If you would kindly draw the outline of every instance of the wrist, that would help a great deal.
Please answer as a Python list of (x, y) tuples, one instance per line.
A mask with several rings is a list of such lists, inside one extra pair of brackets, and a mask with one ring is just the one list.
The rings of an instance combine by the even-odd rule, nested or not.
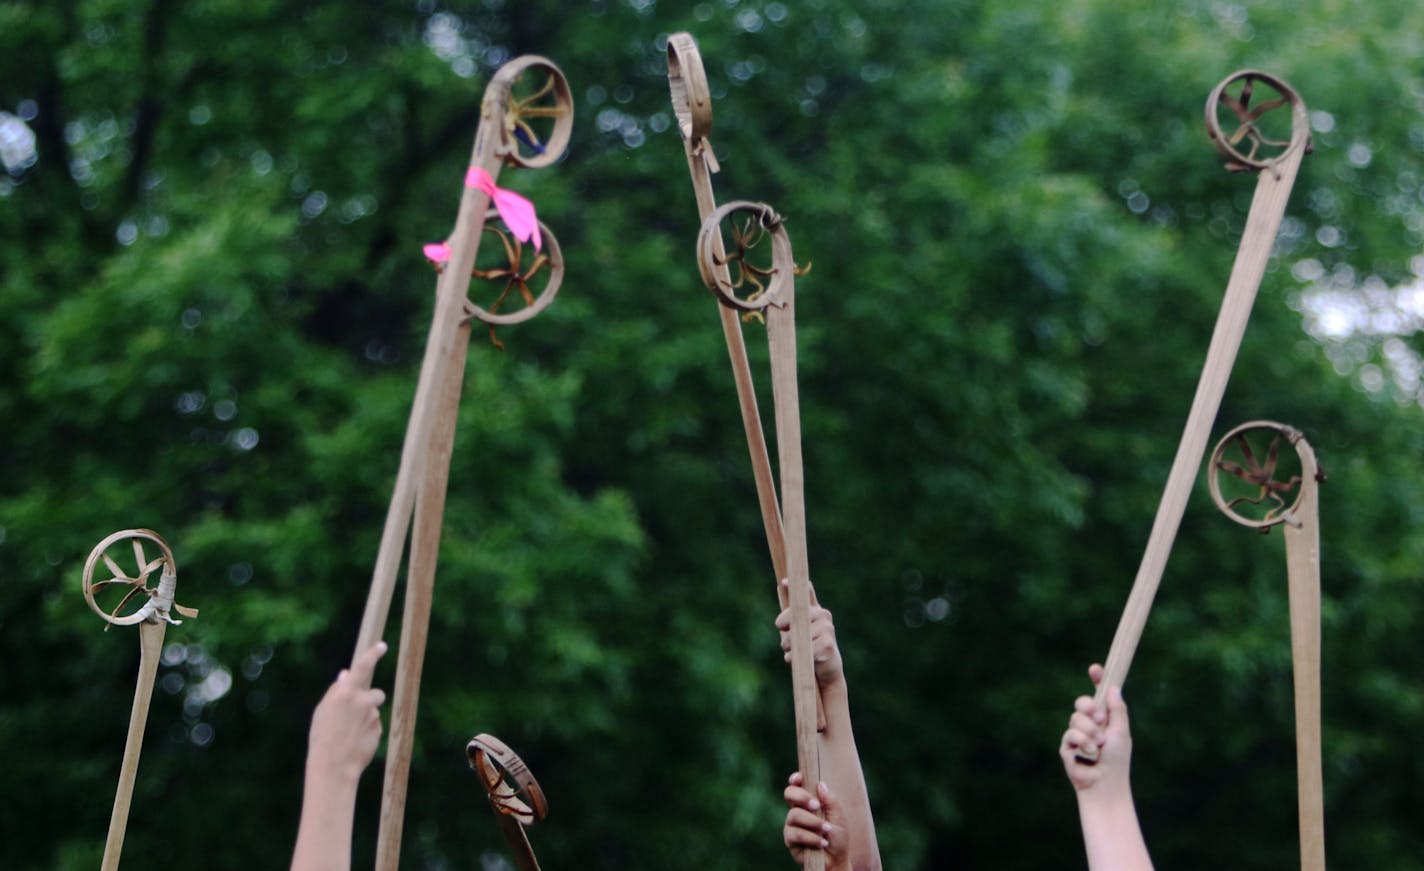
[(1101, 781), (1076, 791), (1080, 812), (1085, 818), (1090, 815), (1101, 817), (1110, 817), (1122, 813), (1135, 814), (1133, 798), (1130, 787), (1127, 783)]
[(349, 792), (354, 794), (364, 768), (348, 761), (327, 757), (317, 751), (309, 754), (306, 765), (305, 776), (308, 787), (319, 785), (333, 792)]
[(843, 672), (838, 671), (832, 675), (823, 679), (818, 677), (818, 688), (824, 700), (842, 700), (848, 698), (848, 687)]

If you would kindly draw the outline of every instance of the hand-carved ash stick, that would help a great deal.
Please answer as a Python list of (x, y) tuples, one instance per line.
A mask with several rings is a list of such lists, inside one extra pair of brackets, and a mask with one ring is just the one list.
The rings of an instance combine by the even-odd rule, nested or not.
[[(672, 103), (684, 144), (700, 218), (705, 222), (717, 209), (710, 176), (720, 169), (709, 138), (712, 124), (711, 99), (703, 66), (696, 42), (690, 34), (682, 32), (670, 36), (668, 43), (668, 74)], [(788, 577), (785, 537), (783, 523), (738, 311), (723, 304), (718, 309), (733, 375), (751, 461), (762, 520), (773, 566), (774, 583), (782, 609), (788, 606), (787, 594), (780, 581)], [(724, 262), (712, 266), (714, 278), (730, 285), (729, 272)], [(713, 253), (718, 260), (726, 258), (719, 232), (712, 237)], [(817, 694), (817, 724), (819, 731), (825, 728), (824, 705)]]
[[(500, 67), (487, 87), (455, 228), (447, 244), (427, 246), (427, 256), (442, 264), (429, 336), (354, 658), (378, 640), (387, 620), (405, 536), (411, 532), (411, 550), (393, 701), (376, 862), (377, 871), (393, 871), (397, 867), (421, 670), (425, 649), (450, 461), (472, 319), (492, 325), (517, 323), (535, 316), (552, 301), (562, 280), (564, 265), (556, 237), (536, 220), (527, 201), (494, 185), (501, 166), (542, 167), (556, 162), (567, 147), (572, 125), (572, 98), (564, 75), (548, 58), (522, 56)], [(485, 270), (474, 268), (479, 242), (485, 231), (499, 235), (509, 266)], [(466, 298), (470, 275), (503, 282), (503, 292), (486, 310)], [(522, 261), (525, 239), (547, 249), (526, 266)], [(499, 313), (499, 308), (516, 290), (527, 306), (514, 312)], [(537, 297), (530, 287), (530, 280), (547, 266), (548, 279)], [(495, 214), (503, 218), (511, 234), (485, 224)]]
[[(1302, 871), (1325, 871), (1320, 683), (1321, 650), (1320, 633), (1320, 576), (1318, 484), (1324, 481), (1313, 450), (1298, 430), (1273, 421), (1253, 421), (1238, 426), (1223, 437), (1214, 450), (1208, 469), (1209, 492), (1220, 510), (1236, 523), (1265, 532), (1274, 526), (1283, 525), (1287, 559), (1296, 727), (1299, 831)], [(1278, 471), (1279, 449), (1282, 438), (1294, 447), (1300, 463), (1300, 474), (1281, 481)], [(1241, 478), (1255, 492), (1229, 499), (1222, 495), (1221, 473)], [(1256, 459), (1261, 439), (1254, 450), (1248, 437), (1263, 432), (1271, 434), (1262, 460)], [(1249, 505), (1265, 511), (1259, 518), (1241, 513)], [(1299, 487), (1294, 503), (1287, 506), (1282, 496)], [(1225, 459), (1233, 446), (1240, 454), (1239, 462)]]
[[(1180, 522), (1250, 315), (1250, 311), (1274, 243), (1301, 160), (1310, 148), (1307, 111), (1302, 99), (1287, 83), (1263, 73), (1249, 70), (1232, 74), (1215, 88), (1206, 102), (1208, 131), (1232, 171), (1258, 170), (1258, 183), (1194, 399), (1134, 584), (1113, 640), (1098, 693), (1100, 703), (1105, 700), (1108, 687), (1124, 683)], [(1291, 111), (1290, 140), (1268, 139), (1257, 122), (1265, 112), (1288, 103)], [(1217, 108), (1228, 107), (1240, 123), (1229, 135), (1221, 130)], [(1264, 85), (1276, 91), (1280, 96), (1251, 106), (1254, 89)], [(1284, 148), (1277, 156), (1268, 159), (1257, 156), (1262, 147)], [(1228, 89), (1239, 82), (1240, 88), (1233, 97)], [(1243, 153), (1239, 146), (1249, 141), (1249, 150)]]
[[(812, 658), (810, 628), (811, 587), (809, 577), (797, 370), (794, 295), (795, 262), (781, 216), (766, 204), (735, 200), (715, 210), (703, 222), (698, 241), (698, 261), (703, 281), (716, 295), (724, 307), (735, 311), (761, 311), (766, 319), (772, 376), (774, 413), (781, 480), (781, 506), (791, 622), (790, 631), (794, 704), (799, 768), (805, 783), (813, 786), (821, 781), (817, 733), (817, 707), (819, 696)], [(763, 237), (770, 237), (773, 258), (769, 268), (754, 266), (747, 256)], [(737, 250), (730, 255), (723, 254), (722, 221), (730, 221)], [(825, 854), (821, 851), (807, 851), (804, 869), (824, 871)], [(735, 290), (749, 283), (758, 290), (746, 300), (737, 296)], [(735, 261), (739, 277), (732, 281), (727, 265)], [(745, 219), (739, 226), (735, 220), (738, 215)]]
[[(175, 604), (176, 563), (168, 544), (154, 532), (144, 529), (127, 529), (112, 534), (101, 541), (90, 553), (83, 571), (83, 593), (89, 608), (112, 625), (139, 625), (140, 645), (140, 664), (120, 774), (101, 866), (102, 871), (114, 871), (119, 865), (150, 701), (167, 625), (181, 623), (171, 617), (172, 610), (186, 617), (197, 617), (197, 610)], [(107, 552), (111, 546), (126, 540), (131, 541), (136, 567), (135, 575), (129, 576)], [(128, 590), (109, 612), (101, 608), (95, 594), (114, 584), (128, 586)], [(162, 553), (150, 561), (143, 550), (143, 540), (155, 544)], [(94, 574), (100, 560), (110, 570), (111, 578), (94, 581)], [(161, 568), (158, 588), (150, 589), (147, 585), (149, 575)], [(130, 613), (120, 616), (120, 612), (136, 601), (142, 605)]]
[(469, 741), (466, 750), (470, 766), (480, 778), (501, 829), (515, 857), (516, 866), (522, 871), (540, 871), (540, 867), (524, 829), (547, 817), (548, 805), (539, 784), (523, 761), (506, 745), (494, 736), (480, 733)]

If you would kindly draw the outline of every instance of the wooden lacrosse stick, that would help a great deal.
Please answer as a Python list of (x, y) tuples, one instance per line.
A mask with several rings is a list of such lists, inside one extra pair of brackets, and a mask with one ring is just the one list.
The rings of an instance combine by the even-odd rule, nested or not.
[(466, 750), (470, 766), (480, 778), (501, 829), (515, 857), (516, 866), (522, 871), (539, 871), (540, 867), (524, 829), (547, 816), (548, 808), (546, 799), (537, 781), (523, 761), (503, 742), (489, 734), (479, 734), (468, 742)]
[[(1124, 684), (1177, 531), (1244, 333), (1302, 158), (1310, 149), (1307, 109), (1298, 94), (1283, 81), (1261, 72), (1247, 70), (1235, 72), (1216, 86), (1206, 104), (1208, 134), (1226, 159), (1226, 167), (1233, 171), (1258, 171), (1257, 186), (1187, 421), (1160, 502), (1140, 566), (1110, 648), (1096, 700), (1103, 704), (1109, 687)], [(1290, 107), (1290, 139), (1269, 138), (1258, 123), (1266, 112), (1285, 105)], [(1222, 107), (1229, 109), (1240, 124), (1229, 134), (1222, 129), (1218, 111)], [(1280, 95), (1251, 106), (1254, 90), (1264, 85)], [(1096, 747), (1084, 747), (1080, 757), (1085, 761), (1096, 759)], [(1282, 149), (1272, 157), (1260, 156), (1262, 147)]]
[[(551, 303), (562, 280), (564, 265), (556, 237), (541, 221), (538, 225), (545, 252), (528, 265), (522, 263), (524, 245), (486, 223), (494, 214), (491, 194), (466, 182), (455, 227), (448, 242), (449, 256), (440, 273), (432, 322), (363, 619), (353, 659), (379, 640), (387, 620), (406, 534), (412, 535), (377, 846), (376, 871), (394, 871), (397, 867), (421, 673), (431, 609), (434, 579), (456, 422), (472, 320), (500, 326), (531, 319)], [(503, 165), (533, 168), (551, 165), (563, 155), (570, 138), (574, 105), (563, 71), (547, 58), (531, 55), (510, 60), (497, 71), (486, 88), (469, 168), (487, 173), (491, 186)], [(499, 235), (509, 266), (475, 270), (479, 242), (487, 230)], [(495, 303), (484, 309), (466, 298), (470, 275), (503, 282), (503, 289)], [(527, 304), (523, 309), (499, 313), (499, 307), (515, 292)], [(530, 289), (529, 280), (547, 267), (548, 279), (537, 295)]]
[[(735, 200), (713, 211), (702, 224), (697, 245), (698, 261), (702, 279), (727, 310), (762, 312), (766, 321), (770, 356), (775, 427), (781, 480), (781, 509), (791, 623), (789, 629), (799, 770), (810, 788), (821, 781), (817, 741), (817, 706), (819, 695), (812, 658), (810, 625), (811, 589), (809, 577), (797, 370), (793, 280), (797, 272), (782, 217), (766, 204)], [(773, 251), (769, 268), (755, 265), (747, 257), (768, 236)], [(826, 854), (818, 850), (805, 853), (805, 869), (823, 871)], [(723, 253), (722, 222), (730, 222), (736, 251), (729, 255)], [(747, 297), (738, 297), (735, 290), (749, 284), (757, 290)], [(739, 277), (730, 279), (728, 265), (735, 263)]]
[[(717, 209), (710, 176), (720, 170), (709, 137), (712, 124), (711, 97), (696, 40), (687, 32), (679, 32), (668, 38), (668, 76), (672, 103), (684, 145), (700, 219), (705, 222)], [(751, 461), (762, 521), (773, 565), (774, 583), (782, 609), (789, 605), (788, 593), (779, 581), (788, 578), (785, 536), (783, 523), (738, 310), (735, 306), (720, 305), (718, 311), (731, 366)], [(730, 275), (725, 263), (712, 263), (714, 278), (730, 287)], [(721, 233), (712, 234), (714, 260), (726, 260)], [(818, 731), (826, 728), (824, 708), (818, 691), (816, 701)]]
[[(1288, 575), (1296, 728), (1299, 832), (1302, 871), (1325, 871), (1320, 683), (1321, 648), (1318, 484), (1324, 481), (1312, 448), (1297, 429), (1271, 421), (1250, 421), (1231, 430), (1217, 443), (1208, 468), (1209, 490), (1218, 508), (1236, 523), (1265, 532), (1278, 525), (1284, 528)], [(1283, 480), (1277, 466), (1282, 438), (1294, 448), (1300, 463), (1300, 473)], [(1229, 499), (1222, 495), (1222, 474), (1240, 478), (1252, 492)], [(1262, 460), (1257, 459), (1263, 432), (1271, 435)], [(1283, 497), (1298, 489), (1294, 503), (1287, 505)], [(1239, 454), (1239, 460), (1226, 459), (1233, 447)], [(1260, 516), (1249, 516), (1246, 511), (1258, 512)], [(1248, 436), (1255, 436), (1256, 448)]]
[[(110, 625), (139, 625), (140, 664), (119, 779), (101, 866), (102, 871), (114, 871), (119, 865), (148, 712), (167, 625), (182, 622), (172, 618), (171, 610), (195, 619), (198, 611), (174, 603), (177, 576), (176, 565), (171, 549), (161, 537), (148, 529), (127, 529), (108, 535), (92, 550), (84, 566), (82, 582), (83, 595), (90, 608)], [(109, 547), (126, 540), (130, 540), (137, 571), (129, 576), (107, 552)], [(95, 595), (111, 585), (121, 585), (129, 588), (114, 607), (107, 611), (98, 604)], [(101, 560), (112, 574), (109, 578), (95, 581), (94, 573)], [(151, 560), (145, 555), (143, 541), (154, 543), (161, 553)], [(151, 589), (147, 586), (149, 575), (161, 568), (158, 587)], [(120, 613), (133, 604), (140, 605), (129, 613)]]

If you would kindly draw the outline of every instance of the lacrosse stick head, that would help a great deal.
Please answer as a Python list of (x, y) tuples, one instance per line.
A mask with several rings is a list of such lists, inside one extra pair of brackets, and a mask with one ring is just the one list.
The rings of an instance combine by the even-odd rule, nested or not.
[[(1210, 493), (1219, 510), (1237, 524), (1264, 531), (1283, 523), (1299, 523), (1295, 519), (1307, 496), (1322, 478), (1311, 447), (1298, 430), (1277, 422), (1260, 420), (1241, 424), (1224, 435), (1213, 450), (1207, 470)], [(1284, 445), (1294, 450), (1282, 451)]]
[[(87, 605), (98, 615), (111, 625), (132, 625), (148, 620), (170, 620), (168, 613), (173, 607), (172, 599), (176, 581), (176, 564), (171, 549), (161, 536), (149, 529), (125, 529), (109, 535), (93, 548), (86, 561), (83, 572), (83, 592)], [(111, 573), (111, 577), (95, 579), (101, 565)], [(159, 572), (158, 586), (150, 588), (148, 581), (154, 572)], [(132, 546), (131, 555), (119, 546), (126, 542)], [(116, 547), (119, 555), (111, 556), (108, 551)], [(127, 565), (131, 559), (134, 566), (131, 575)]]
[(552, 303), (562, 282), (565, 267), (557, 237), (543, 222), (539, 222), (543, 245), (542, 251), (538, 251), (498, 227), (498, 212), (491, 208), (486, 215), (483, 232), (499, 237), (500, 245), (485, 244), (478, 250), (472, 276), (472, 288), (493, 288), (493, 298), (484, 307), (468, 298), (464, 309), (467, 315), (490, 325), (505, 325), (523, 322), (540, 313)]
[(689, 33), (679, 32), (669, 37), (667, 46), (668, 76), (672, 104), (683, 139), (693, 142), (707, 138), (712, 130), (712, 114), (711, 99), (705, 72), (696, 41)]
[[(699, 233), (697, 248), (699, 268), (702, 279), (724, 305), (745, 311), (760, 311), (771, 305), (784, 306), (792, 295), (797, 269), (782, 218), (768, 204), (734, 200), (718, 208), (704, 222)], [(731, 247), (727, 246), (729, 234)]]
[(1248, 69), (1235, 72), (1224, 79), (1213, 89), (1207, 100), (1205, 111), (1208, 134), (1224, 158), (1228, 170), (1242, 172), (1276, 167), (1296, 151), (1309, 152), (1311, 147), (1307, 109), (1299, 94), (1283, 80), (1263, 72)]
[(506, 745), (494, 736), (482, 733), (471, 739), (466, 748), (469, 764), (479, 778), (496, 813), (515, 818), (523, 827), (547, 817), (548, 805), (542, 790), (526, 764)]
[(570, 141), (573, 119), (573, 101), (567, 80), (561, 69), (548, 58), (537, 55), (524, 55), (507, 62), (496, 71), (485, 91), (485, 108), (496, 107), (495, 113), (500, 119), (500, 152), (507, 164), (528, 168), (548, 166), (558, 161), (564, 154)]

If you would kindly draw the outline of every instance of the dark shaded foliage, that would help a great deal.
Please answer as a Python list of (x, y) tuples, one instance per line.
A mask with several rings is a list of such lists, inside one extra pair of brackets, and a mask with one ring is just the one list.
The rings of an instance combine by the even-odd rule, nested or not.
[[(1420, 409), (1404, 384), (1379, 383), (1385, 338), (1315, 342), (1302, 331), (1301, 296), (1312, 280), (1363, 291), (1403, 283), (1420, 248), (1424, 86), (1417, 6), (1187, 2), (1136, 11), (1094, 0), (1044, 3), (642, 2), (316, 5), (270, 0), (0, 5), (0, 110), (29, 118), (38, 159), (0, 176), (0, 554), (5, 780), (0, 867), (93, 868), (101, 852), (136, 663), (132, 632), (101, 632), (79, 597), (79, 568), (93, 543), (125, 525), (159, 529), (178, 552), (181, 597), (203, 616), (171, 630), (128, 835), (126, 868), (178, 854), (207, 869), (282, 867), (291, 849), (309, 710), (351, 652), (423, 346), (433, 282), (418, 246), (449, 231), (485, 80), (502, 59), (532, 51), (557, 59), (572, 82), (579, 116), (569, 158), (550, 170), (505, 173), (559, 236), (570, 268), (560, 300), (543, 316), (472, 347), (451, 483), (406, 830), (406, 867), (474, 867), (501, 842), (462, 754), (468, 736), (487, 730), (521, 751), (549, 793), (553, 814), (531, 834), (547, 868), (784, 865), (779, 789), (794, 760), (789, 694), (772, 627), (775, 600), (716, 315), (692, 257), (698, 221), (665, 91), (665, 35), (686, 28), (698, 36), (714, 94), (719, 196), (768, 200), (786, 216), (798, 259), (814, 265), (797, 286), (812, 573), (838, 624), (887, 868), (1042, 868), (1081, 862), (1074, 805), (1054, 748), (1087, 663), (1105, 655), (1184, 419), (1253, 184), (1222, 172), (1201, 128), (1201, 101), (1224, 74), (1248, 65), (1282, 74), (1322, 114), (1217, 427), (1272, 417), (1304, 429), (1331, 477), (1323, 492), (1327, 846), (1340, 867), (1406, 868), (1418, 863), (1423, 696), (1414, 665), (1424, 563)], [(1223, 521), (1201, 492), (1193, 499), (1131, 678), (1139, 810), (1160, 866), (1278, 869), (1295, 863), (1289, 662), (1282, 548)], [(358, 816), (358, 868), (372, 856), (380, 776), (372, 770)]]

